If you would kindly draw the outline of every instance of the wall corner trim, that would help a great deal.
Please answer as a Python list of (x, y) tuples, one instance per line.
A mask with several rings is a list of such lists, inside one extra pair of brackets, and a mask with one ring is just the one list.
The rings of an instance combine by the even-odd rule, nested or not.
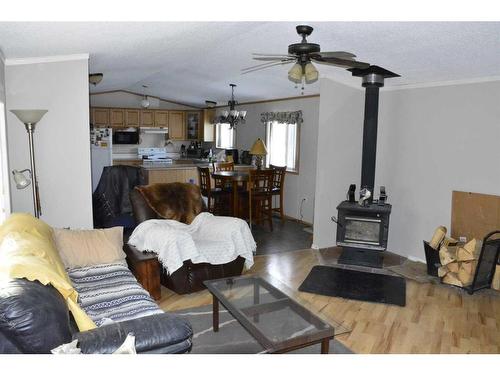
[(89, 60), (90, 56), (88, 53), (83, 53), (81, 54), (64, 55), (46, 56), (37, 57), (17, 58), (9, 58), (5, 59), (5, 65), (7, 66), (22, 65), (44, 63), (61, 62), (68, 61), (85, 60)]

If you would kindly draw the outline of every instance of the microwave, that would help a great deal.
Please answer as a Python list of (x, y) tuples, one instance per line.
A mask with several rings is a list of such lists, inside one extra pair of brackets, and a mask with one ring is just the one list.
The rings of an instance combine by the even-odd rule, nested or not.
[(140, 139), (139, 138), (139, 130), (134, 128), (130, 128), (132, 129), (117, 130), (113, 130), (112, 135), (112, 143), (115, 144), (139, 144)]

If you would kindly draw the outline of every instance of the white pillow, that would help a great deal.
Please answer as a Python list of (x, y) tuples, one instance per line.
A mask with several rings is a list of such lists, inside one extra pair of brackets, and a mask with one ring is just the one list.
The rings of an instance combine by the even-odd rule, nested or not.
[(54, 237), (57, 249), (66, 268), (69, 269), (120, 262), (124, 262), (126, 255), (123, 251), (123, 227), (112, 227), (114, 228), (87, 230), (80, 230), (60, 229), (54, 228)]

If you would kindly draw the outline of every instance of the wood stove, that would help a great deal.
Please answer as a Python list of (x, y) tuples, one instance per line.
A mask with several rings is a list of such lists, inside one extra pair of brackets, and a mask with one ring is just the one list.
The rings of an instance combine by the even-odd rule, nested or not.
[(338, 261), (340, 263), (382, 268), (382, 252), (386, 250), (387, 246), (389, 227), (389, 217), (392, 209), (391, 205), (386, 203), (385, 187), (381, 187), (381, 192), (378, 200), (374, 200), (374, 190), (378, 117), (379, 88), (383, 87), (385, 78), (399, 77), (399, 75), (377, 66), (371, 66), (366, 69), (349, 69), (353, 76), (362, 77), (362, 85), (365, 89), (365, 106), (363, 136), (361, 182), (360, 199), (358, 203), (354, 200), (353, 184), (349, 189), (348, 200), (341, 202), (337, 207), (338, 212), (337, 223), (337, 245), (342, 247), (343, 251)]

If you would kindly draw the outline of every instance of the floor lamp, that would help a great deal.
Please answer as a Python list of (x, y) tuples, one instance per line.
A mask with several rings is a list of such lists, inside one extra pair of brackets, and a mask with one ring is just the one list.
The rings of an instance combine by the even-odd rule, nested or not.
[(35, 128), (35, 126), (48, 110), (10, 110), (25, 126), (28, 136), (30, 156), (30, 161), (31, 169), (21, 171), (13, 170), (14, 178), (15, 179), (17, 188), (20, 189), (27, 187), (29, 185), (29, 181), (26, 177), (23, 179), (23, 172), (28, 172), (32, 181), (32, 191), (35, 217), (39, 218), (41, 213), (41, 209), (35, 161), (33, 136)]

